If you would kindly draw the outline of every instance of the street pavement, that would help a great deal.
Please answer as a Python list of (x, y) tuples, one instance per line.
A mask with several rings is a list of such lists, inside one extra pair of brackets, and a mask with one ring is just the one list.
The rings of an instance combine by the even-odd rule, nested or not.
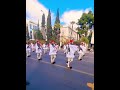
[(66, 63), (67, 57), (66, 59), (65, 55), (62, 50), (59, 50), (56, 58), (56, 62), (55, 64), (51, 64), (50, 61), (50, 56), (48, 54), (50, 53), (44, 54), (43, 53), (42, 60), (40, 61), (38, 61), (36, 57), (36, 53), (34, 52), (31, 53), (31, 57), (26, 57), (26, 63), (27, 61), (26, 68), (26, 80), (30, 82), (30, 84), (26, 86), (26, 90), (92, 90), (87, 85), (88, 82), (93, 83), (94, 81), (94, 53), (86, 53), (82, 61), (78, 61), (77, 58), (78, 58), (78, 54), (76, 53), (74, 60), (71, 64), (72, 65), (72, 69), (71, 70), (66, 68)]

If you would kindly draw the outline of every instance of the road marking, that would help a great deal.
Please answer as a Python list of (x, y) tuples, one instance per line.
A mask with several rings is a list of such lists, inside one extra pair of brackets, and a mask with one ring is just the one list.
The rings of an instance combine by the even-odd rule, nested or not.
[[(91, 76), (95, 77), (94, 76), (94, 74), (89, 73), (79, 70), (71, 68), (73, 69), (70, 70), (81, 73)], [(55, 64), (53, 65), (56, 66), (61, 67), (66, 69), (66, 67), (61, 65)], [(49, 62), (43, 61), (39, 61), (47, 64), (52, 64)], [(29, 58), (33, 60), (38, 60), (34, 58), (33, 58)]]

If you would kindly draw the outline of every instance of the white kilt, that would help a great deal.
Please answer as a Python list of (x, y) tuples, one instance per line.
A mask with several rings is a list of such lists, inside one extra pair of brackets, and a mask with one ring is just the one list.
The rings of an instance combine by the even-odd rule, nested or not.
[(28, 48), (25, 50), (31, 52), (31, 50), (32, 49)]
[(66, 55), (67, 58), (74, 58), (75, 57), (74, 53), (68, 52)]
[(39, 51), (37, 48), (36, 53), (42, 53), (42, 50), (39, 49)]
[(57, 50), (53, 51), (51, 51), (50, 50), (49, 55), (56, 55), (57, 54), (56, 51)]
[(47, 47), (43, 47), (43, 49), (49, 49)]
[(83, 54), (83, 51), (79, 50), (81, 51), (78, 51), (79, 54)]

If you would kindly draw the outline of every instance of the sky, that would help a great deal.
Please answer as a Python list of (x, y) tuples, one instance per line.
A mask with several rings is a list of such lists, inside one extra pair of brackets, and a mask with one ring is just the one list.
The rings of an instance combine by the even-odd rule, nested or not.
[(94, 11), (94, 0), (26, 0), (26, 19), (27, 21), (30, 20), (34, 22), (38, 22), (38, 18), (39, 19), (39, 23), (41, 23), (42, 15), (44, 12), (46, 20), (47, 21), (48, 10), (50, 9), (51, 13), (51, 18), (52, 26), (53, 26), (55, 21), (57, 9), (59, 8), (60, 20), (61, 24), (65, 26), (71, 25), (70, 24), (71, 21), (75, 21), (77, 24), (78, 19), (80, 19), (80, 18), (84, 12), (87, 13), (91, 10), (93, 13)]

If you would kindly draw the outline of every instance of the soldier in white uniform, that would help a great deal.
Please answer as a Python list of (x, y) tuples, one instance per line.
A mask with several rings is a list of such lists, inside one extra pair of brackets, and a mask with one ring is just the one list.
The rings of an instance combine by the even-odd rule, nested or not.
[(31, 52), (30, 44), (28, 43), (26, 43), (26, 53), (27, 57), (30, 57), (32, 55), (30, 54)]
[(55, 44), (56, 51), (58, 52), (59, 48), (59, 45), (57, 44)]
[[(72, 67), (71, 68), (70, 64), (73, 60), (75, 56), (74, 54), (78, 49), (79, 48), (75, 45), (73, 45), (69, 44), (68, 47), (68, 51), (66, 55), (66, 56), (68, 59), (66, 65), (67, 63), (67, 67), (71, 69)], [(72, 41), (71, 43), (73, 43)]]
[(81, 45), (79, 45), (78, 50), (78, 55), (79, 53), (78, 60), (82, 60), (83, 52), (83, 48), (82, 50)]
[(65, 55), (67, 52), (67, 46), (65, 45), (64, 44), (63, 48)]
[(66, 45), (66, 49), (65, 53), (67, 54), (68, 52), (68, 45), (70, 44), (69, 41)]
[(82, 43), (83, 55), (84, 57), (87, 49), (87, 48), (84, 43)]
[(42, 60), (42, 46), (41, 48), (40, 43), (37, 42), (36, 48), (37, 58), (38, 60)]
[(32, 42), (31, 44), (32, 52), (36, 51), (35, 50), (35, 46)]
[(83, 43), (81, 43), (80, 47), (82, 48), (83, 52), (83, 57), (85, 54), (85, 48)]
[(51, 56), (51, 64), (55, 64), (55, 60), (57, 52), (56, 48), (54, 44), (54, 42), (52, 42), (49, 47), (50, 47), (49, 55)]
[(45, 44), (43, 44), (43, 47), (44, 55), (47, 51), (47, 45)]

